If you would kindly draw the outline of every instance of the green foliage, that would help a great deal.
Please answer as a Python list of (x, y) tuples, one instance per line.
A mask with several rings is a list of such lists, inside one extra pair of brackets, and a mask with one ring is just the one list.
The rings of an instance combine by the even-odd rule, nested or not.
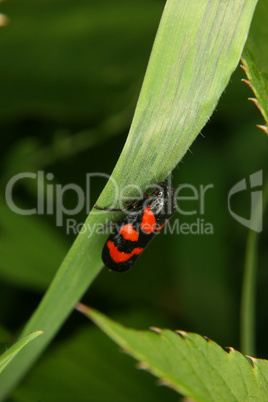
[(74, 400), (83, 402), (87, 400), (103, 402), (112, 400), (123, 402), (128, 401), (135, 402), (139, 400), (168, 401), (177, 401), (177, 396), (174, 391), (164, 387), (157, 387), (153, 378), (141, 371), (135, 370), (132, 359), (121, 353), (115, 348), (111, 347), (111, 341), (95, 327), (88, 327), (78, 329), (74, 335), (65, 340), (59, 341), (42, 357), (25, 381), (12, 394), (16, 401), (21, 402), (29, 400), (60, 401), (73, 402)]
[(268, 394), (268, 361), (262, 361), (260, 365), (258, 359), (252, 359), (253, 368), (248, 359), (232, 348), (227, 354), (221, 347), (211, 340), (205, 339), (199, 335), (182, 331), (173, 332), (169, 330), (163, 330), (156, 328), (151, 331), (139, 331), (127, 328), (113, 321), (96, 311), (79, 304), (77, 308), (95, 322), (102, 330), (128, 353), (141, 362), (141, 368), (148, 370), (161, 379), (162, 383), (175, 389), (183, 395), (198, 401), (218, 401), (245, 400), (253, 398), (257, 401), (262, 401), (266, 399)]
[[(114, 173), (120, 184), (139, 184), (143, 189), (150, 182), (162, 180), (184, 155), (183, 163), (173, 173), (173, 183), (214, 184), (213, 189), (206, 198), (205, 215), (199, 214), (200, 219), (210, 222), (214, 229), (213, 236), (189, 234), (160, 235), (128, 274), (120, 276), (104, 271), (97, 277), (101, 267), (100, 253), (105, 237), (81, 235), (72, 247), (48, 292), (26, 327), (24, 334), (40, 328), (46, 333), (19, 354), (1, 376), (0, 391), (3, 395), (11, 388), (13, 401), (36, 400), (126, 401), (139, 400), (177, 400), (177, 395), (169, 389), (156, 389), (150, 377), (134, 370), (126, 357), (117, 354), (113, 344), (99, 342), (97, 329), (81, 330), (76, 313), (70, 317), (51, 347), (17, 388), (15, 386), (52, 339), (91, 283), (90, 291), (84, 296), (86, 302), (112, 314), (125, 309), (131, 327), (154, 324), (160, 327), (178, 327), (208, 335), (220, 344), (238, 347), (238, 317), (241, 274), (247, 230), (232, 220), (226, 209), (226, 193), (232, 185), (248, 174), (263, 168), (267, 158), (266, 138), (253, 128), (259, 120), (259, 114), (246, 99), (251, 93), (240, 81), (242, 73), (237, 70), (208, 127), (202, 130), (207, 142), (200, 138), (190, 147), (193, 154), (185, 152), (211, 114), (239, 59), (254, 7), (255, 1), (199, 2), (191, 8), (191, 2), (180, 1), (181, 9), (167, 9), (161, 24), (127, 143)], [(89, 172), (111, 172), (125, 140), (132, 113), (164, 3), (139, 0), (134, 2), (82, 0), (24, 1), (16, 0), (0, 4), (11, 23), (0, 30), (1, 70), (0, 112), (1, 154), (0, 184), (1, 192), (12, 175), (24, 171), (36, 172), (41, 169), (54, 174), (53, 185), (74, 182), (85, 188), (85, 175)], [(0, 321), (3, 325), (3, 345), (9, 344), (33, 312), (77, 232), (68, 233), (66, 227), (56, 228), (54, 216), (19, 216), (8, 209), (1, 194), (0, 206), (0, 289)], [(266, 334), (267, 249), (261, 235), (258, 282), (257, 352), (259, 356), (268, 357)], [(267, 4), (260, 2), (253, 22), (254, 44), (250, 33), (248, 42), (254, 63), (263, 62), (257, 66), (263, 85), (267, 85), (266, 75), (260, 72), (267, 71), (260, 45), (267, 46), (264, 27), (259, 34), (257, 28), (267, 12)], [(17, 204), (29, 208), (37, 203), (37, 184), (27, 180), (16, 190), (15, 199)], [(108, 184), (97, 203), (107, 206), (113, 196), (113, 188)], [(91, 206), (95, 203), (103, 184), (98, 181), (91, 189)], [(91, 216), (86, 224), (103, 223), (102, 217)], [(195, 216), (188, 215), (177, 219), (195, 224)], [(89, 205), (76, 218), (78, 222), (84, 222)], [(239, 205), (241, 215), (248, 210), (243, 198)], [(71, 193), (65, 203), (71, 206), (76, 199)], [(105, 369), (107, 361), (112, 365), (113, 378)], [(200, 210), (193, 199), (190, 210)], [(41, 386), (44, 380), (52, 386), (45, 390)], [(267, 364), (258, 359), (256, 369)], [(160, 70), (166, 74), (166, 81), (161, 81)], [(118, 215), (109, 214), (109, 219), (117, 219)], [(177, 45), (180, 52), (177, 59), (175, 50)], [(241, 364), (248, 364), (242, 356)]]
[(250, 86), (255, 94), (255, 98), (251, 98), (256, 104), (260, 110), (265, 120), (266, 126), (260, 125), (260, 126), (268, 135), (268, 60), (268, 48), (267, 41), (263, 39), (268, 37), (268, 29), (266, 19), (267, 5), (261, 0), (257, 10), (257, 14), (255, 22), (253, 22), (251, 32), (242, 56), (243, 57), (242, 61), (248, 78), (246, 81)]
[[(256, 3), (255, 0), (231, 2), (209, 1), (205, 0), (188, 3), (183, 1), (173, 0), (167, 2), (157, 34), (127, 141), (113, 173), (113, 177), (121, 188), (131, 183), (145, 189), (152, 182), (159, 182), (165, 179), (180, 161), (204, 126), (211, 115), (240, 58)], [(115, 193), (113, 181), (109, 181), (97, 204), (110, 205), (115, 197)], [(230, 19), (236, 22), (230, 25)], [(224, 64), (218, 61), (224, 59)]]
[[(264, 2), (260, 2), (256, 12), (256, 18), (251, 27), (251, 33), (246, 44), (242, 57), (243, 68), (246, 74), (248, 79), (244, 81), (250, 86), (254, 93), (255, 98), (250, 98), (257, 106), (264, 117), (266, 125), (257, 125), (268, 135), (268, 53), (268, 43), (262, 39), (268, 36), (268, 30), (265, 18), (267, 10), (267, 6)], [(250, 230), (248, 236), (246, 252), (244, 280), (243, 282), (241, 306), (241, 348), (244, 353), (255, 354), (255, 332), (256, 288), (256, 284), (258, 260), (257, 256), (258, 252), (257, 245), (258, 237), (256, 232)], [(266, 182), (263, 193), (259, 196), (258, 207), (254, 212), (254, 219), (262, 222), (263, 210), (266, 206), (268, 201), (268, 182)]]
[(3, 353), (0, 357), (0, 374), (1, 374), (12, 360), (26, 345), (32, 341), (37, 337), (43, 333), (42, 331), (36, 331), (32, 333), (16, 342), (15, 344)]

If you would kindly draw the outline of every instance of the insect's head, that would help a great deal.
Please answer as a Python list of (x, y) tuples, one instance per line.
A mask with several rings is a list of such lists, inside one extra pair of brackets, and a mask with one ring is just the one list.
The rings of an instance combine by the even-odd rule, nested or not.
[(154, 211), (154, 213), (163, 215), (172, 216), (175, 211), (177, 207), (177, 202), (176, 197), (175, 188), (169, 184), (163, 183), (161, 182), (155, 186), (154, 190), (148, 197), (146, 201)]

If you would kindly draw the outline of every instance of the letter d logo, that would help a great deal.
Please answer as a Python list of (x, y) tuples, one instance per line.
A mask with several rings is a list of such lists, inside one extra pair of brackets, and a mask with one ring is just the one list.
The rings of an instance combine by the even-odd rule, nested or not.
[(258, 232), (262, 232), (262, 213), (263, 209), (262, 204), (262, 190), (254, 190), (254, 188), (262, 186), (262, 170), (261, 170), (249, 176), (250, 186), (251, 205), (250, 214), (250, 218), (246, 219), (233, 212), (230, 205), (230, 200), (233, 195), (239, 192), (247, 190), (246, 178), (242, 180), (233, 186), (229, 192), (228, 197), (228, 209), (230, 213), (238, 222), (254, 231)]

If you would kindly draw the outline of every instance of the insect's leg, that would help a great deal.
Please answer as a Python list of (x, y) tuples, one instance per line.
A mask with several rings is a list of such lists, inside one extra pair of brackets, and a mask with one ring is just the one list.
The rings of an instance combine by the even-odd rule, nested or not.
[(135, 198), (128, 202), (126, 200), (125, 205), (126, 205), (124, 209), (127, 210), (131, 209), (135, 209), (136, 205), (140, 202), (142, 198)]

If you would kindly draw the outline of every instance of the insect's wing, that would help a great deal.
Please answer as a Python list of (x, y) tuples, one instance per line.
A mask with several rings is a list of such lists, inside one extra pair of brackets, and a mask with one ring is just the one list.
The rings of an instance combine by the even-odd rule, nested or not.
[(104, 264), (109, 268), (115, 271), (124, 272), (130, 269), (149, 241), (149, 238), (144, 240), (140, 230), (142, 211), (136, 211), (131, 213), (125, 218), (122, 221), (118, 222), (115, 228), (109, 237), (103, 248), (102, 257)]
[(139, 255), (143, 250), (142, 248), (138, 248), (134, 250), (133, 254), (129, 253), (126, 253), (118, 250), (118, 248), (113, 242), (109, 243), (109, 239), (105, 244), (103, 249), (102, 256), (103, 261), (106, 266), (110, 269), (119, 272), (124, 272), (128, 270), (132, 267)]

